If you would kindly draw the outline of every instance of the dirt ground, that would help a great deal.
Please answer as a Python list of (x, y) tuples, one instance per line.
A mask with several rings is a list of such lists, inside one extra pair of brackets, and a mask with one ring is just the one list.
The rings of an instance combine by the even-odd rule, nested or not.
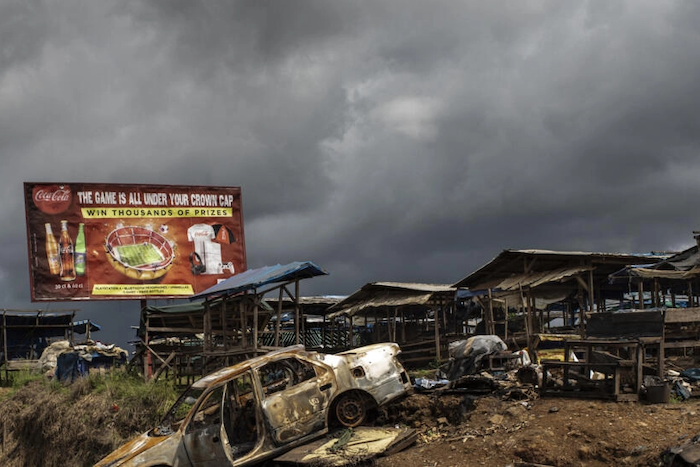
[[(377, 420), (378, 425), (412, 427), (419, 433), (417, 442), (405, 451), (373, 461), (377, 467), (526, 466), (538, 465), (551, 466), (662, 466), (662, 453), (700, 434), (700, 397), (691, 397), (688, 401), (653, 404), (560, 398), (539, 398), (534, 390), (525, 388), (509, 392), (500, 391), (484, 396), (424, 393), (414, 393), (383, 408)], [(132, 425), (135, 411), (147, 412), (153, 404), (141, 400), (131, 411), (122, 406), (117, 413), (111, 410), (114, 401), (102, 393), (90, 392), (86, 383), (76, 384), (64, 390), (47, 390), (46, 384), (36, 382), (0, 404), (3, 426), (0, 447), (0, 465), (15, 466), (42, 465), (47, 466), (90, 465), (126, 439), (146, 428)], [(144, 419), (142, 425), (152, 427), (152, 422)]]
[(495, 396), (473, 397), (450, 395), (436, 396), (414, 394), (389, 408), (387, 421), (412, 427), (420, 432), (418, 442), (410, 448), (391, 456), (377, 459), (375, 464), (380, 467), (471, 466), (510, 466), (538, 464), (554, 466), (663, 466), (661, 454), (668, 448), (679, 445), (700, 433), (700, 398), (682, 402), (654, 404), (561, 398), (535, 398), (520, 401), (508, 400)]

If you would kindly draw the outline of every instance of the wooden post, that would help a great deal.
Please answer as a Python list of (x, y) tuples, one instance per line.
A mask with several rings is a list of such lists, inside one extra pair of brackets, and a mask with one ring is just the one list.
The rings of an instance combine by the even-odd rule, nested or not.
[(533, 321), (532, 325), (532, 329), (536, 330), (536, 334), (541, 332), (540, 323), (537, 315), (536, 300), (535, 296), (532, 293), (532, 289), (528, 287), (528, 300), (530, 304), (531, 316), (532, 321)]
[(689, 280), (688, 283), (688, 307), (693, 307), (694, 305), (693, 292), (692, 284), (692, 281)]
[[(446, 308), (447, 308), (443, 303), (441, 297), (440, 301), (441, 305), (441, 313), (442, 317), (443, 325), (442, 327), (444, 332), (448, 333), (448, 325)], [(395, 318), (396, 316), (396, 310), (395, 312)]]
[(434, 314), (435, 318), (434, 323), (434, 331), (436, 350), (436, 357), (437, 361), (441, 361), (440, 343), (439, 322), (438, 315), (438, 311), (439, 310), (435, 309)]
[(223, 348), (226, 355), (226, 364), (229, 364), (228, 356), (228, 352), (227, 331), (227, 327), (226, 304), (226, 300), (221, 300), (221, 318), (222, 334)]
[[(639, 342), (636, 347), (635, 352), (636, 364), (635, 373), (636, 377), (635, 386), (636, 393), (639, 394), (639, 392), (643, 383), (643, 363), (645, 351), (645, 347), (643, 343)], [(663, 347), (663, 341), (660, 346)], [(664, 375), (658, 375), (663, 376)]]
[(391, 327), (391, 319), (389, 319), (389, 310), (387, 307), (386, 312), (386, 329), (387, 337), (385, 337), (389, 340), (391, 340), (391, 334), (392, 336)]
[[(275, 347), (279, 347), (279, 340), (280, 324), (282, 311), (283, 293), (283, 288), (282, 285), (279, 289), (279, 296), (277, 310), (277, 315), (275, 325), (275, 336), (274, 343)], [(325, 314), (324, 316), (324, 325), (325, 323)]]
[(640, 279), (638, 285), (639, 305), (639, 309), (642, 310), (644, 309), (644, 292), (643, 281), (644, 280)]
[(204, 326), (204, 354), (213, 350), (212, 330), (211, 313), (211, 309), (209, 303), (209, 301), (205, 301), (204, 316), (203, 322)]
[[(530, 327), (530, 323), (529, 323), (526, 315), (524, 321), (525, 325), (526, 337), (526, 341), (529, 348), (530, 344), (531, 346), (532, 334)], [(520, 298), (520, 305), (521, 315), (526, 313), (526, 309), (524, 293), (523, 289), (521, 284), (519, 284)]]
[(653, 291), (653, 303), (652, 301), (653, 306), (658, 308), (660, 305), (660, 290), (658, 280), (658, 278), (654, 278)]
[(254, 355), (258, 356), (257, 355), (258, 345), (258, 327), (259, 305), (259, 298), (256, 293), (254, 300), (253, 317), (253, 345)]
[(579, 332), (582, 337), (585, 337), (585, 325), (584, 321), (585, 311), (585, 299), (582, 288), (579, 284), (578, 292), (579, 312)]
[[(7, 312), (3, 311), (3, 351), (4, 349), (3, 356), (3, 360), (5, 371), (5, 382), (9, 381), (8, 358), (7, 332), (7, 328), (6, 313)], [(146, 333), (148, 328), (146, 324)], [(146, 374), (144, 371), (144, 375)]]
[[(368, 314), (369, 313), (365, 312), (364, 317), (364, 331), (367, 336), (368, 333)], [(363, 344), (367, 344), (366, 342)], [(375, 321), (376, 323), (376, 320)]]
[[(149, 318), (147, 314), (145, 316), (145, 320), (144, 343), (145, 345), (143, 357), (144, 373), (144, 381), (148, 382), (150, 375), (150, 362), (151, 358), (150, 349), (148, 345), (149, 341)], [(7, 347), (4, 352), (7, 356)]]
[(397, 320), (398, 308), (394, 306), (393, 315), (393, 333), (392, 342), (397, 342), (397, 332), (398, 324)]
[(238, 300), (239, 314), (240, 318), (241, 348), (248, 348), (247, 335), (247, 326), (246, 305), (242, 299)]
[(594, 290), (593, 271), (591, 268), (589, 271), (588, 278), (589, 286), (588, 284), (589, 300), (589, 311), (592, 313), (594, 310), (594, 305), (595, 301)]
[(488, 290), (488, 297), (489, 301), (488, 310), (488, 316), (487, 329), (490, 335), (496, 335), (495, 330), (494, 316), (493, 307), (493, 302), (492, 291), (490, 287)]
[(294, 300), (295, 316), (295, 345), (300, 343), (300, 319), (299, 296), (299, 278), (295, 282), (295, 296)]
[[(526, 319), (528, 323), (528, 326), (530, 330), (530, 335), (532, 338), (536, 332), (534, 327), (534, 323), (532, 317), (532, 312), (531, 293), (529, 288), (526, 293), (525, 299), (526, 303)], [(528, 347), (530, 344), (528, 341)]]
[(401, 308), (401, 314), (400, 312), (401, 318), (401, 330), (402, 328), (401, 341), (402, 343), (406, 343), (406, 327), (405, 316), (403, 308)]

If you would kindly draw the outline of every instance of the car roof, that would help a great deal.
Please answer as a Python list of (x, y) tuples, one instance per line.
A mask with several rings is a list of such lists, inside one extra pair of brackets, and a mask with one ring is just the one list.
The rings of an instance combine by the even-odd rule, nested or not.
[(203, 377), (192, 384), (193, 388), (205, 388), (212, 385), (229, 379), (237, 374), (242, 373), (250, 369), (258, 366), (277, 357), (288, 355), (291, 356), (304, 355), (308, 355), (303, 346), (300, 344), (272, 351), (262, 355), (243, 361), (231, 366), (220, 369)]

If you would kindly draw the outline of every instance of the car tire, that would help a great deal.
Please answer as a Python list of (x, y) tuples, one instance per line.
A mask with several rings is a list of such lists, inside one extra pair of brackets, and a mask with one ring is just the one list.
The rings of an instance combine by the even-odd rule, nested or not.
[(355, 427), (360, 425), (366, 420), (367, 412), (366, 402), (360, 393), (350, 393), (342, 394), (335, 405), (335, 414), (338, 421), (341, 425), (348, 427)]

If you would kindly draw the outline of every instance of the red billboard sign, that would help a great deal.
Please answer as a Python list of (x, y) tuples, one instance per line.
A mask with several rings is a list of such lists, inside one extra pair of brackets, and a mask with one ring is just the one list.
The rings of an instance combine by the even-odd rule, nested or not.
[(240, 188), (156, 185), (59, 183), (24, 183), (32, 301), (98, 300), (164, 298), (183, 298), (198, 293), (235, 274), (247, 270)]

